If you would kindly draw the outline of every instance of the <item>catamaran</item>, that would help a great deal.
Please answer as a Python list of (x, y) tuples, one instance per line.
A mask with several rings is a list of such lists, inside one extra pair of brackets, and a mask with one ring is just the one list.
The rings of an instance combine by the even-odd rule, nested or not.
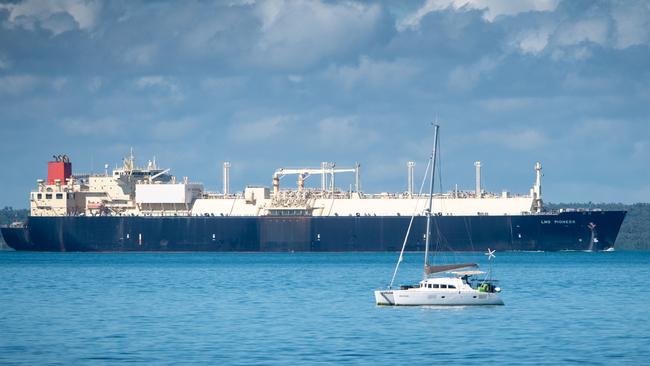
[[(433, 149), (429, 163), (431, 167), (429, 200), (428, 207), (425, 211), (426, 217), (425, 249), (424, 260), (424, 278), (416, 285), (403, 285), (398, 289), (392, 289), (399, 266), (403, 260), (403, 256), (414, 215), (412, 216), (394, 272), (388, 288), (374, 291), (376, 305), (403, 306), (456, 305), (504, 305), (503, 301), (498, 294), (501, 290), (492, 279), (492, 261), (495, 257), (494, 250), (488, 249), (487, 256), (490, 264), (488, 273), (478, 270), (477, 263), (462, 263), (442, 265), (431, 265), (429, 261), (429, 251), (431, 231), (432, 211), (432, 204), (437, 148), (438, 150), (438, 125), (434, 125), (434, 138)], [(480, 275), (485, 275), (484, 279), (479, 279)]]

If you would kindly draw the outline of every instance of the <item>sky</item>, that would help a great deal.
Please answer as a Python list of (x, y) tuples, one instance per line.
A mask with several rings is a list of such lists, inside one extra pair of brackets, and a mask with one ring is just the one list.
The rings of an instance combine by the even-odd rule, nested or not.
[[(474, 160), (482, 161), (484, 189), (526, 194), (534, 182), (534, 162), (543, 163), (543, 199), (548, 202), (649, 202), (650, 194), (650, 1), (472, 0), (380, 1), (159, 1), (31, 0), (0, 2), (0, 158), (2, 162), (0, 206), (29, 207), (28, 194), (47, 173), (47, 163), (54, 154), (69, 154), (75, 173), (103, 172), (105, 163), (113, 167), (133, 148), (141, 166), (154, 157), (174, 174), (204, 184), (209, 191), (221, 191), (221, 163), (231, 161), (231, 191), (241, 191), (247, 185), (270, 185), (274, 170), (283, 167), (319, 167), (322, 161), (336, 162), (338, 168), (361, 164), (362, 189), (367, 192), (403, 192), (407, 184), (407, 160), (416, 161), (416, 180), (421, 179), (432, 144), (432, 121), (440, 126), (441, 189), (474, 189)], [(336, 182), (345, 190), (353, 181), (353, 175), (339, 176)], [(282, 186), (296, 186), (295, 177), (285, 177)], [(320, 177), (310, 177), (307, 186), (320, 186)]]

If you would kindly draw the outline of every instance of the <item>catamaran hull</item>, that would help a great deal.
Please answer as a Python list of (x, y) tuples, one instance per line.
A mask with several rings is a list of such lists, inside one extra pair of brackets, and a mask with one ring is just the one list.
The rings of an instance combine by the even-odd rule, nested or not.
[[(399, 216), (355, 216), (279, 217), (275, 216), (221, 217), (196, 216), (184, 217), (104, 216), (60, 216), (56, 217), (30, 216), (23, 227), (2, 228), (2, 235), (9, 246), (17, 250), (38, 251), (326, 251), (400, 251), (410, 218)], [(432, 222), (432, 234), (438, 244), (434, 250), (484, 251), (487, 247), (501, 251), (517, 250), (523, 251), (602, 250), (613, 247), (622, 222), (625, 216), (625, 211), (586, 211), (549, 214), (504, 216), (435, 216)], [(417, 216), (409, 237), (407, 250), (422, 251), (424, 247), (425, 216)]]
[(395, 305), (394, 297), (393, 295), (393, 291), (391, 290), (378, 290), (374, 292), (375, 297), (375, 301), (377, 305), (383, 305), (390, 306)]
[(408, 290), (395, 290), (389, 291), (383, 290), (375, 291), (375, 299), (377, 305), (399, 306), (464, 306), (487, 305), (504, 305), (503, 301), (496, 293), (492, 293), (475, 291), (433, 290), (427, 289), (410, 289)]

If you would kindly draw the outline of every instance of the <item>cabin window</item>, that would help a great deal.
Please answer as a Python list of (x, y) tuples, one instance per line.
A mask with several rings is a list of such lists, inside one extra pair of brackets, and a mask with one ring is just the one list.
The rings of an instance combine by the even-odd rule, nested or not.
[(439, 285), (438, 284), (434, 284), (433, 283), (432, 288), (439, 288)]
[(48, 199), (52, 199), (52, 195), (53, 194), (49, 193), (45, 195), (45, 198)]
[(40, 199), (38, 200), (42, 199), (42, 194), (40, 193), (37, 194), (37, 199)]
[(63, 194), (61, 193), (57, 193), (56, 195), (56, 199), (63, 199)]
[(432, 284), (428, 284), (428, 288), (432, 288)]
[(448, 285), (448, 288), (451, 289), (456, 289), (455, 285)]
[(440, 287), (442, 289), (446, 289), (447, 287), (447, 285), (445, 284), (441, 284)]

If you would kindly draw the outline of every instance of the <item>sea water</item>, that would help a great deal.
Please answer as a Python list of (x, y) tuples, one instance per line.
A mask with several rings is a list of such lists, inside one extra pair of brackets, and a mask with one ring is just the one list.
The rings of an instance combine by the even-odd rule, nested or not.
[[(505, 307), (379, 307), (374, 304), (373, 291), (389, 283), (397, 253), (38, 253), (0, 252), (0, 364), (46, 365), (143, 363), (148, 364), (297, 364), (371, 364), (376, 365), (457, 364), (650, 364), (650, 253), (624, 252), (497, 253), (493, 272), (500, 281)], [(408, 253), (401, 267), (396, 284), (415, 283), (421, 278), (422, 253)], [(487, 258), (483, 253), (443, 254), (437, 262), (474, 261), (487, 270)]]

